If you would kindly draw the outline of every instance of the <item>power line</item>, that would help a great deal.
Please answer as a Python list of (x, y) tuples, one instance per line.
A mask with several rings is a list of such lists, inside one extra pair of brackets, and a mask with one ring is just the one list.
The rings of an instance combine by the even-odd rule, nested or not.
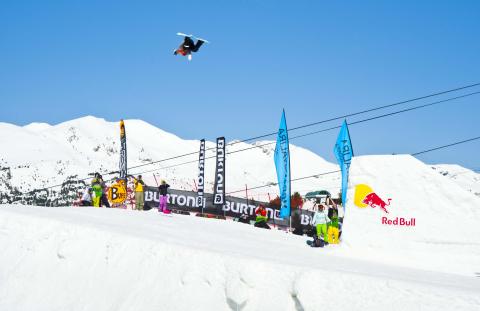
[[(466, 97), (472, 96), (480, 93), (480, 90), (479, 92), (475, 92), (455, 97), (442, 100), (427, 104), (417, 106), (389, 113), (372, 117), (365, 119), (349, 123), (347, 124), (352, 125), (353, 125), (374, 120), (377, 119), (402, 113), (419, 109), (451, 101)], [(334, 127), (333, 127), (300, 135), (296, 136), (290, 139), (294, 139), (315, 134), (335, 129), (341, 128), (341, 126), (336, 126)]]
[[(320, 173), (313, 175), (302, 177), (294, 179), (291, 179), (291, 181), (297, 181), (305, 179), (314, 178), (316, 178), (320, 176), (341, 172), (341, 170), (335, 170), (337, 171), (332, 171), (328, 172)], [(252, 190), (257, 189), (274, 186), (278, 185), (278, 183), (270, 183), (266, 185), (265, 185), (248, 188), (248, 190)], [(229, 194), (241, 192), (245, 191), (245, 189), (240, 190), (234, 191), (233, 191), (226, 193), (226, 195)]]
[[(461, 141), (446, 145), (430, 149), (415, 153), (409, 155), (415, 156), (416, 155), (425, 153), (452, 146), (457, 145), (475, 140), (480, 139), (480, 135), (479, 137), (477, 137)], [(299, 178), (293, 179), (290, 181), (296, 181), (310, 178), (317, 177), (323, 175), (331, 174), (340, 172), (342, 171), (338, 170), (336, 171), (326, 172)], [(257, 189), (278, 185), (278, 183), (268, 183), (270, 184), (248, 188), (248, 190), (252, 190)], [(242, 192), (246, 190), (244, 189), (240, 190), (234, 191), (228, 193), (228, 194)]]
[(411, 154), (413, 156), (414, 156), (441, 149), (456, 145), (462, 144), (468, 142), (480, 139), (480, 135), (479, 137), (476, 137), (461, 141), (438, 147), (426, 150)]
[[(480, 94), (480, 91), (451, 98), (417, 106), (390, 113), (385, 114), (376, 116), (353, 122), (349, 123), (349, 125), (353, 125), (374, 120), (390, 116), (423, 108), (443, 103), (478, 94)], [(140, 172), (134, 174), (142, 174), (170, 168), (198, 162), (198, 160), (189, 161), (175, 164), (165, 167)], [(292, 140), (307, 136), (329, 131), (336, 129), (341, 128), (341, 126), (335, 126), (329, 128), (300, 135), (295, 136), (290, 138), (289, 140)], [(225, 154), (231, 154), (251, 150), (256, 148), (260, 148), (265, 146), (274, 144), (277, 142), (273, 141), (259, 145), (255, 145), (250, 147), (228, 152)], [(215, 156), (205, 157), (205, 160), (215, 158)]]
[[(480, 83), (476, 83), (469, 85), (460, 87), (423, 96), (410, 99), (391, 104), (380, 106), (373, 108), (340, 116), (307, 124), (294, 127), (288, 130), (289, 132), (308, 127), (346, 118), (375, 111), (400, 105), (433, 97), (462, 90), (475, 87), (480, 85)], [(198, 154), (198, 150), (194, 152), (192, 152), (150, 162), (130, 167), (129, 169), (132, 169), (167, 161), (192, 155)], [(258, 136), (237, 141), (227, 144), (229, 146), (240, 143), (259, 139), (268, 137), (277, 134), (277, 132), (273, 132), (271, 133), (265, 134)], [(207, 148), (205, 152), (216, 149), (214, 147), (212, 148)]]
[[(480, 85), (479, 83), (449, 90), (407, 100), (392, 104), (382, 106), (330, 119), (304, 125), (287, 130), (290, 132), (299, 129), (348, 117), (386, 108), (419, 100), (473, 87)], [(353, 125), (401, 113), (423, 108), (475, 95), (480, 94), (480, 90), (476, 92), (470, 93), (438, 101), (431, 103), (413, 107), (394, 112), (381, 115), (349, 123), (349, 125)], [(139, 165), (128, 168), (129, 170), (183, 157), (190, 155), (198, 154), (198, 151), (184, 154)], [(329, 128), (304, 134), (292, 137), (291, 140), (340, 128), (342, 126), (335, 126)], [(199, 160), (194, 160), (152, 170), (141, 172), (135, 174), (141, 174), (160, 170), (197, 162)], [(278, 133), (277, 132), (268, 134), (234, 142), (226, 145), (229, 146), (243, 142), (273, 135)], [(231, 154), (265, 146), (276, 142), (270, 142), (260, 145), (258, 145), (230, 152), (226, 154)], [(40, 189), (43, 190), (50, 189), (56, 187), (63, 186), (64, 183), (46, 187)], [(87, 177), (76, 181), (84, 181), (91, 178)], [(103, 173), (106, 175), (110, 175), (118, 172), (113, 172)], [(207, 148), (206, 151), (216, 149), (214, 148)], [(216, 157), (215, 156), (204, 158), (209, 159)], [(33, 190), (26, 193), (30, 193), (37, 190)]]

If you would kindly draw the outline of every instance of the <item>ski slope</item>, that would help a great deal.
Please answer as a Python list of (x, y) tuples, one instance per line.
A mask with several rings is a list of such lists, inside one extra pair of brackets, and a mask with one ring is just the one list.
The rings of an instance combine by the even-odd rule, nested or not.
[(463, 188), (473, 193), (478, 196), (480, 196), (480, 174), (455, 164), (439, 164), (437, 165), (432, 165), (432, 169), (436, 170), (440, 174), (450, 179), (459, 185)]
[(364, 309), (373, 310), (477, 310), (480, 305), (480, 279), (472, 276), (420, 269), (414, 266), (401, 266), (391, 261), (377, 262), (365, 260), (347, 246), (332, 245), (323, 249), (313, 249), (305, 245), (306, 237), (293, 236), (277, 230), (267, 231), (238, 223), (179, 215), (168, 217), (159, 215), (156, 211), (142, 212), (115, 209), (75, 208), (45, 208), (21, 206), (1, 206), (0, 211), (0, 242), (3, 247), (0, 257), (0, 310), (260, 310), (322, 310), (329, 307), (338, 310)]
[[(326, 310), (480, 310), (480, 198), (409, 155), (356, 157), (352, 161), (342, 244), (314, 250), (306, 245), (307, 237), (293, 235), (277, 230), (264, 230), (240, 223), (181, 215), (165, 216), (153, 210), (147, 212), (87, 207), (64, 207), (56, 208), (9, 205), (0, 205), (0, 310)], [(388, 217), (415, 217), (416, 227), (385, 226), (380, 220), (386, 214), (377, 208), (359, 208), (352, 203), (356, 187), (360, 183), (369, 184), (382, 199), (391, 198)]]

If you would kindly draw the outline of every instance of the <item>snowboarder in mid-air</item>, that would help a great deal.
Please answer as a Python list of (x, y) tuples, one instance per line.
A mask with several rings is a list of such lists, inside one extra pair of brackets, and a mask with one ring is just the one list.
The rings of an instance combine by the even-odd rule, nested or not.
[(207, 41), (203, 39), (197, 38), (196, 37), (197, 41), (196, 44), (191, 37), (195, 38), (194, 36), (181, 33), (177, 33), (178, 35), (183, 36), (184, 36), (184, 40), (182, 44), (175, 50), (174, 51), (174, 55), (175, 55), (179, 54), (183, 56), (187, 56), (190, 61), (192, 58), (192, 52), (197, 52), (202, 45)]

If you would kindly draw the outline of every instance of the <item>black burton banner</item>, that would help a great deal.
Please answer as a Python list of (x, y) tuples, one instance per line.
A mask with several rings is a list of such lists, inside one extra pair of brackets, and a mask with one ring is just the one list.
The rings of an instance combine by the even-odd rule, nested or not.
[(124, 180), (126, 186), (127, 174), (127, 157), (126, 138), (126, 134), (125, 127), (123, 119), (120, 122), (120, 142), (121, 147), (120, 152), (119, 175), (120, 179)]
[(226, 138), (222, 137), (217, 138), (216, 161), (216, 166), (214, 187), (213, 202), (214, 205), (221, 205), (225, 204), (225, 139)]
[[(213, 204), (213, 195), (210, 193), (204, 193), (203, 206), (203, 211), (207, 213), (251, 220), (255, 221), (255, 210), (260, 203), (266, 206), (270, 226), (275, 226), (283, 228), (288, 228), (288, 219), (283, 219), (279, 217), (279, 208), (268, 207), (268, 203), (264, 202), (252, 202), (250, 201), (248, 205), (246, 199), (229, 196), (224, 197), (225, 203), (221, 206)], [(201, 208), (197, 203), (197, 192), (171, 189), (169, 189), (168, 200), (168, 204), (169, 208), (193, 212), (201, 212)], [(292, 210), (292, 229), (297, 230), (306, 230), (311, 222), (313, 214), (313, 212), (299, 209)], [(145, 193), (145, 202), (144, 209), (148, 210), (152, 208), (158, 208), (159, 202), (159, 195), (157, 187), (146, 186), (144, 189)]]
[(204, 180), (205, 158), (205, 141), (203, 138), (200, 142), (199, 161), (198, 167), (199, 169), (197, 192), (198, 196), (197, 197), (197, 206), (201, 208), (203, 208), (204, 204), (203, 205), (204, 199)]

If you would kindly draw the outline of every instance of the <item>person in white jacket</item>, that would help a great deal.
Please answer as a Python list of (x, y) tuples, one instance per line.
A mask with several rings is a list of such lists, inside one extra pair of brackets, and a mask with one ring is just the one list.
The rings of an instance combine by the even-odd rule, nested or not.
[(92, 206), (92, 188), (88, 187), (84, 190), (81, 200), (80, 205), (83, 206)]
[(316, 229), (316, 233), (318, 238), (322, 237), (325, 242), (327, 241), (327, 224), (331, 221), (328, 216), (328, 214), (325, 208), (322, 204), (319, 204), (317, 210), (314, 215), (312, 221), (312, 225), (317, 228)]

